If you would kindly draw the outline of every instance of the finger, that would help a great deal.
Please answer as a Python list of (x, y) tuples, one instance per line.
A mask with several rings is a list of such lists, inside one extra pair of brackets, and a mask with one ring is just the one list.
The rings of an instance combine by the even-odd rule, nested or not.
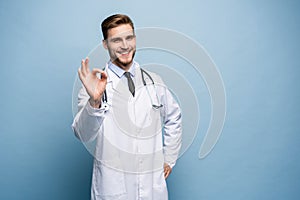
[(164, 166), (164, 175), (165, 179), (168, 178), (168, 177), (170, 174), (172, 170), (172, 169), (169, 165), (165, 163)]
[(166, 179), (167, 173), (168, 171), (166, 167), (164, 167), (164, 176)]
[(107, 79), (107, 75), (105, 71), (102, 71), (101, 74), (101, 79), (106, 80)]
[(78, 75), (81, 81), (82, 82), (83, 82), (84, 76), (80, 67), (78, 70)]
[(85, 68), (86, 68), (84, 59), (82, 59), (81, 62), (81, 72), (83, 76), (86, 76), (87, 73)]
[(101, 75), (102, 70), (101, 70), (98, 68), (93, 68), (92, 73), (93, 75), (97, 75), (95, 74), (100, 73)]
[(95, 68), (92, 70), (92, 74), (96, 76), (98, 74), (102, 75), (101, 76), (101, 80), (106, 80), (107, 78), (107, 74), (103, 71), (97, 68)]
[(164, 178), (167, 179), (170, 173), (169, 170), (166, 170), (164, 174)]
[(86, 72), (89, 73), (90, 72), (89, 67), (89, 58), (87, 56), (85, 60)]

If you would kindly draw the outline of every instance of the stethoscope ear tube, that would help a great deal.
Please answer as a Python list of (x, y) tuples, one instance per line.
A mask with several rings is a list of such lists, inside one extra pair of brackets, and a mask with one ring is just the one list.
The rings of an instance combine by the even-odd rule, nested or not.
[(144, 76), (145, 73), (150, 79), (153, 85), (154, 85), (154, 82), (152, 78), (149, 73), (145, 71), (145, 70), (141, 68), (142, 81), (143, 81), (144, 86), (146, 86), (146, 82)]

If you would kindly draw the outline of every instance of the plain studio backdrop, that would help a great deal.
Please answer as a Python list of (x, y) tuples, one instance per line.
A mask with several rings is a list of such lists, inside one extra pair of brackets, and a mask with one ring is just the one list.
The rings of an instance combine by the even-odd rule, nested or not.
[[(186, 35), (204, 47), (215, 63), (223, 79), (226, 93), (227, 111), (223, 132), (213, 151), (203, 159), (199, 159), (199, 149), (209, 124), (211, 108), (209, 96), (202, 79), (191, 75), (188, 80), (196, 91), (201, 115), (198, 130), (192, 144), (179, 159), (168, 181), (170, 200), (195, 199), (213, 200), (226, 199), (234, 200), (273, 199), (300, 199), (300, 158), (299, 154), (300, 140), (299, 118), (300, 86), (299, 38), (300, 32), (299, 1), (239, 1), (235, 0), (205, 1), (162, 1), (156, 0), (148, 1), (118, 0), (105, 1), (97, 0), (80, 1), (76, 0), (14, 1), (1, 0), (0, 4), (1, 78), (0, 90), (1, 94), (0, 109), (0, 199), (18, 200), (23, 199), (35, 199), (52, 200), (64, 199), (81, 200), (90, 198), (90, 187), (93, 158), (81, 142), (76, 139), (71, 130), (72, 115), (72, 90), (80, 62), (101, 40), (100, 23), (106, 17), (115, 13), (126, 13), (132, 18), (137, 28), (148, 27), (159, 27), (174, 30)], [(137, 53), (137, 59), (169, 65), (182, 70), (183, 64), (164, 52), (156, 56), (151, 56), (151, 52)]]

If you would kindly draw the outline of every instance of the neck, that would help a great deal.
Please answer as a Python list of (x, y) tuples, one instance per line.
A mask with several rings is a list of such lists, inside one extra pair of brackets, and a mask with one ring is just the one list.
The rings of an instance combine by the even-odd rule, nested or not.
[(119, 62), (116, 60), (115, 59), (112, 63), (122, 69), (127, 72), (129, 70), (133, 63), (133, 61), (131, 61), (131, 62), (126, 64), (124, 63)]

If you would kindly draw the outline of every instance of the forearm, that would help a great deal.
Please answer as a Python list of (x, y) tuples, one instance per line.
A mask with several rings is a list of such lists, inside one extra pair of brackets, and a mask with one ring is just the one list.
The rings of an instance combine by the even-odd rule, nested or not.
[(164, 156), (165, 162), (171, 166), (172, 167), (174, 166), (178, 157), (180, 151), (182, 140), (182, 119), (180, 107), (172, 96), (169, 91), (166, 91), (165, 106), (164, 128)]
[(104, 110), (102, 109), (93, 108), (88, 101), (86, 104), (82, 109), (76, 116), (73, 122), (72, 127), (76, 136), (82, 141), (85, 142), (93, 140), (97, 135), (102, 124), (104, 117)]
[(79, 91), (78, 98), (78, 108), (79, 112), (76, 115), (73, 122), (72, 127), (75, 134), (80, 140), (85, 142), (94, 139), (97, 135), (102, 124), (104, 117), (104, 109), (102, 108), (95, 108), (91, 105), (89, 100), (90, 98), (85, 89), (83, 88)]
[(180, 149), (181, 149), (182, 137), (181, 117), (181, 114), (179, 114), (177, 118), (173, 119), (173, 121), (169, 121), (166, 125), (165, 123), (164, 132), (164, 156), (165, 162), (171, 166), (172, 167), (174, 166), (178, 157)]

